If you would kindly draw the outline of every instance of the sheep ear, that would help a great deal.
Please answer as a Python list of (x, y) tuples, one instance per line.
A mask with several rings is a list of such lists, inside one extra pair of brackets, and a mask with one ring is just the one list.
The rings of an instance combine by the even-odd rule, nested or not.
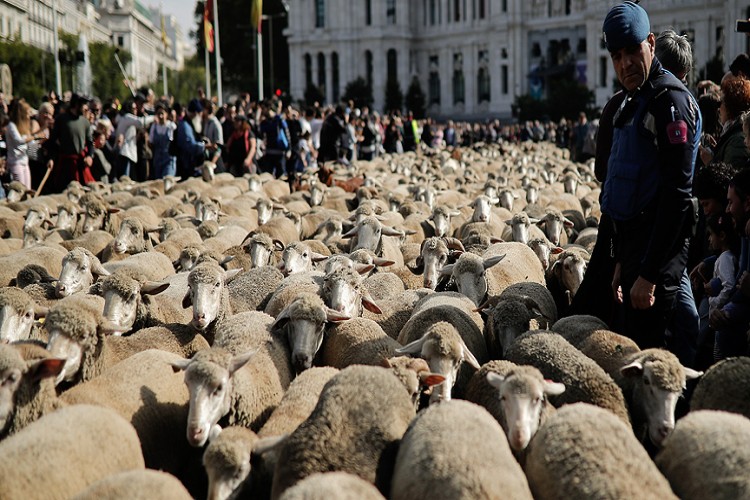
[(254, 349), (239, 355), (233, 357), (228, 368), (230, 377), (238, 370), (248, 363), (252, 358), (258, 351), (260, 349)]
[(286, 248), (285, 247), (284, 243), (277, 239), (273, 239), (273, 244), (276, 250), (278, 251), (282, 251)]
[(487, 269), (497, 264), (505, 258), (505, 254), (502, 255), (490, 257), (484, 260), (483, 263), (484, 269)]
[(389, 226), (383, 226), (381, 230), (381, 234), (383, 235), (390, 236), (404, 236), (404, 231), (401, 231), (396, 229)]
[(452, 275), (453, 269), (455, 265), (456, 264), (449, 264), (444, 266), (443, 266), (440, 271), (440, 275), (448, 276)]
[(394, 352), (397, 354), (420, 355), (422, 350), (422, 348), (427, 339), (427, 335), (420, 338), (402, 347), (395, 350)]
[(224, 282), (225, 284), (229, 282), (241, 272), (243, 271), (242, 267), (237, 269), (233, 269), (225, 271), (224, 276)]
[(141, 285), (141, 294), (152, 295), (156, 295), (166, 290), (170, 285), (170, 283), (164, 283), (148, 281)]
[(359, 231), (359, 225), (358, 225), (354, 227), (349, 231), (341, 236), (342, 239), (348, 239), (353, 237), (357, 235)]
[(377, 257), (376, 256), (373, 260), (374, 265), (380, 267), (386, 267), (395, 264), (395, 261), (389, 260), (383, 258)]
[(642, 362), (640, 360), (636, 360), (620, 369), (621, 374), (626, 377), (634, 377), (641, 376), (644, 370)]
[(325, 255), (310, 251), (310, 255), (311, 259), (314, 262), (320, 262), (328, 259), (330, 257)]
[(26, 375), (30, 377), (31, 381), (36, 382), (46, 378), (50, 378), (57, 377), (61, 372), (65, 364), (65, 359), (51, 358), (47, 358), (33, 362), (27, 364), (27, 371)]
[(36, 304), (34, 306), (34, 315), (36, 320), (43, 318), (45, 318), (49, 311), (49, 309), (50, 308)]
[(368, 291), (363, 291), (362, 298), (362, 305), (369, 311), (376, 314), (382, 314), (382, 311), (377, 304), (376, 304)]
[(352, 318), (332, 309), (325, 306), (326, 318), (326, 322), (340, 322), (352, 319)]
[(284, 435), (267, 437), (256, 440), (252, 447), (252, 454), (258, 456), (262, 455), (274, 449), (279, 448), (284, 445), (289, 434), (282, 434)]
[(183, 371), (187, 369), (191, 362), (191, 360), (189, 359), (184, 359), (184, 358), (179, 360), (171, 362), (170, 363), (175, 373), (181, 371)]
[(488, 372), (486, 376), (486, 380), (490, 385), (499, 390), (507, 377), (494, 372)]
[(189, 289), (182, 300), (182, 309), (186, 309), (192, 306), (192, 299), (191, 292)]
[(564, 227), (568, 227), (569, 228), (574, 226), (574, 223), (568, 219), (564, 217), (563, 221)]
[(477, 370), (481, 369), (481, 366), (476, 358), (470, 350), (464, 344), (463, 347), (464, 362), (466, 362)]
[(125, 331), (118, 325), (108, 320), (103, 320), (98, 326), (97, 331), (106, 335), (112, 334), (116, 332), (121, 332)]
[(287, 306), (281, 311), (275, 320), (271, 327), (271, 330), (277, 330), (281, 329), (285, 327), (290, 318), (289, 307)]
[(413, 235), (417, 233), (415, 230), (407, 229), (403, 231), (404, 235)]
[(551, 254), (556, 255), (561, 253), (565, 250), (561, 247), (557, 246), (558, 247), (551, 248), (550, 251)]
[(483, 302), (475, 309), (474, 308), (474, 312), (481, 312), (485, 310), (486, 309), (490, 308), (490, 302), (489, 298)]
[(235, 256), (231, 255), (223, 258), (221, 262), (219, 263), (222, 268), (235, 259)]
[(492, 237), (490, 238), (490, 242), (491, 244), (502, 243), (506, 241), (501, 238)]
[(452, 211), (447, 214), (451, 217), (457, 217), (461, 215), (461, 212), (456, 210), (457, 211)]
[(551, 396), (556, 396), (562, 394), (565, 390), (565, 385), (562, 383), (557, 383), (550, 380), (545, 379), (543, 383), (543, 391), (546, 395)]
[(547, 221), (545, 219), (529, 218), (529, 223), (531, 224), (535, 224), (540, 225)]
[(120, 208), (108, 207), (107, 209), (107, 213), (111, 214), (115, 214), (121, 212), (121, 210)]
[(430, 372), (423, 372), (419, 374), (420, 382), (424, 385), (431, 387), (442, 384), (445, 380), (445, 376)]
[(355, 264), (354, 269), (358, 274), (363, 275), (371, 271), (375, 268), (375, 265), (371, 264)]
[(504, 221), (505, 224), (511, 226), (513, 222), (512, 219), (509, 219)]
[(686, 380), (691, 380), (696, 379), (702, 376), (704, 372), (700, 371), (697, 371), (687, 367), (682, 366), (686, 376)]
[(415, 260), (415, 265), (413, 266), (407, 266), (411, 273), (415, 274), (416, 275), (420, 275), (424, 273), (424, 263), (422, 258), (420, 254)]

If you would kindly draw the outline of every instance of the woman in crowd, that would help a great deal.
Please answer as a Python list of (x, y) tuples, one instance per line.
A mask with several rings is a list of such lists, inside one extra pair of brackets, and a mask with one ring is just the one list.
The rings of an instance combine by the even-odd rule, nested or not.
[(736, 168), (744, 168), (750, 156), (750, 151), (745, 147), (742, 125), (740, 118), (743, 112), (750, 110), (750, 81), (743, 78), (732, 77), (724, 79), (721, 85), (721, 101), (719, 109), (719, 118), (722, 130), (717, 142), (710, 136), (705, 136), (706, 142), (700, 147), (700, 156), (704, 165), (717, 161), (731, 164)]
[(30, 106), (22, 99), (16, 99), (11, 102), (9, 109), (9, 122), (6, 128), (7, 162), (7, 168), (11, 176), (12, 180), (18, 181), (25, 185), (28, 189), (32, 189), (32, 184), (28, 153), (28, 143), (44, 136), (32, 135), (31, 128)]
[(149, 142), (151, 146), (153, 157), (152, 161), (153, 169), (153, 178), (158, 179), (176, 175), (176, 157), (170, 153), (170, 145), (174, 137), (174, 132), (176, 128), (175, 123), (170, 120), (168, 110), (166, 105), (162, 103), (158, 103), (155, 108), (155, 120), (149, 132)]

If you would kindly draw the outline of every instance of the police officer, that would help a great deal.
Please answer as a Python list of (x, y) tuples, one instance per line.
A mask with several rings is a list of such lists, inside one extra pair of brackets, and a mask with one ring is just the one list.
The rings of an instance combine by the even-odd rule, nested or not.
[(693, 166), (695, 162), (701, 130), (701, 120), (697, 104), (680, 80), (664, 69), (654, 55), (655, 41), (646, 11), (633, 2), (624, 2), (611, 9), (603, 22), (605, 42), (618, 78), (627, 94), (614, 116), (614, 131), (607, 176), (602, 195), (602, 211), (612, 219), (615, 233), (612, 251), (616, 264), (612, 285), (616, 300), (622, 304), (620, 330), (638, 343), (641, 348), (664, 346), (664, 331), (687, 259), (688, 240), (693, 222), (691, 195)]

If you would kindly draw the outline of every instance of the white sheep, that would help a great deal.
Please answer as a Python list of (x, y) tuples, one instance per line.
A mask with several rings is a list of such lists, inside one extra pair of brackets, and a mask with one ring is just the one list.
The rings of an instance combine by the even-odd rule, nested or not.
[(163, 472), (146, 469), (114, 474), (98, 481), (74, 496), (71, 500), (97, 500), (105, 498), (127, 498), (131, 500), (146, 500), (157, 498), (168, 500), (189, 500), (193, 498), (181, 483), (174, 476)]
[(347, 500), (351, 499), (366, 500), (384, 500), (383, 496), (376, 487), (356, 475), (343, 472), (314, 473), (285, 491), (278, 500)]
[(718, 410), (737, 413), (750, 418), (750, 402), (747, 396), (750, 392), (750, 357), (736, 357), (723, 360), (715, 364), (708, 369), (696, 386), (690, 401), (690, 411), (701, 410)]
[(400, 444), (393, 475), (390, 498), (397, 500), (424, 498), (510, 498), (522, 500), (532, 500), (531, 491), (521, 468), (513, 457), (499, 424), (484, 408), (468, 402), (455, 400), (431, 407), (418, 415), (410, 425)]

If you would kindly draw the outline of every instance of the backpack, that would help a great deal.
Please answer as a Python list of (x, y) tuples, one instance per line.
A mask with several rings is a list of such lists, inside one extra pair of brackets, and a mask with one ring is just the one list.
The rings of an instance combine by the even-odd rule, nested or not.
[(285, 151), (289, 150), (290, 146), (288, 134), (288, 128), (284, 120), (283, 120), (278, 116), (274, 118), (276, 129), (276, 149), (280, 150)]

